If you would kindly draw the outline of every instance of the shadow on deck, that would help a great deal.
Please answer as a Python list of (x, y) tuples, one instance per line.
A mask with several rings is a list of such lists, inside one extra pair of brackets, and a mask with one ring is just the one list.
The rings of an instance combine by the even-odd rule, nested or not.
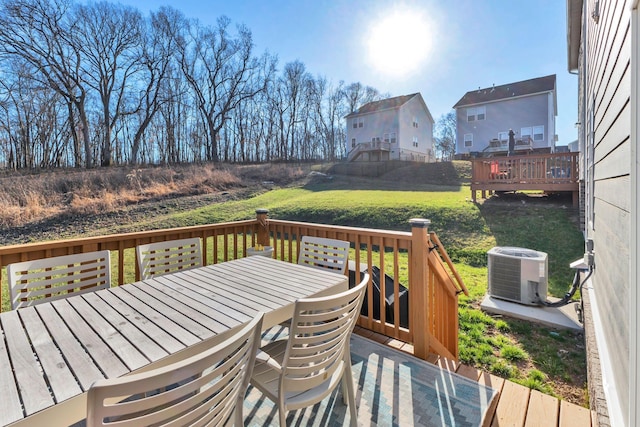
[[(483, 426), (546, 426), (553, 427), (574, 426), (578, 427), (597, 425), (595, 418), (596, 414), (588, 409), (542, 393), (469, 366), (433, 355), (426, 360), (445, 370), (462, 376), (498, 391), (498, 396), (491, 404), (487, 411)], [(405, 353), (413, 354), (412, 344), (405, 343), (357, 326), (354, 332), (372, 340)]]

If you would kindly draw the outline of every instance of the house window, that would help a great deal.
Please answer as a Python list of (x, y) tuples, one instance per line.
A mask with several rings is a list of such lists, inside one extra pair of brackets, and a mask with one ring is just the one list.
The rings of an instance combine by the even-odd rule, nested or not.
[(472, 147), (473, 145), (473, 134), (464, 134), (464, 146), (467, 147)]
[(354, 148), (355, 148), (356, 144), (356, 138), (352, 138), (351, 143), (351, 147)]
[(352, 125), (354, 129), (358, 127), (358, 119), (353, 119), (353, 123)]
[(532, 127), (523, 127), (525, 128), (521, 128), (521, 132), (520, 135), (523, 141), (528, 140), (530, 140), (532, 137)]
[(359, 128), (363, 128), (364, 124), (364, 121), (361, 117), (358, 122), (358, 126)]
[(418, 121), (416, 117), (414, 117), (413, 120), (413, 126), (414, 128), (418, 128)]
[(498, 139), (501, 141), (508, 141), (508, 132), (499, 132), (498, 135)]
[(543, 141), (544, 139), (544, 126), (534, 126), (533, 129), (533, 140), (536, 141)]
[(418, 139), (415, 135), (413, 138), (413, 147), (418, 147)]
[(472, 107), (467, 109), (467, 118), (468, 122), (470, 122), (478, 120), (485, 120), (486, 112), (486, 107), (482, 106), (483, 107)]
[(396, 143), (396, 133), (385, 133), (384, 136), (384, 142), (387, 143)]

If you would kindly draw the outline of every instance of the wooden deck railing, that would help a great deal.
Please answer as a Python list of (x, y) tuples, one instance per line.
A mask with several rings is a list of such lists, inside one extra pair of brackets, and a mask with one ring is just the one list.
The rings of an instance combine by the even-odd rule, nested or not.
[[(267, 210), (257, 210), (256, 219), (235, 222), (46, 242), (0, 247), (0, 275), (9, 263), (62, 255), (107, 249), (112, 251), (114, 286), (138, 280), (140, 276), (135, 259), (135, 247), (140, 244), (191, 237), (202, 237), (205, 264), (212, 264), (245, 256), (248, 248), (260, 244), (274, 247), (274, 258), (297, 263), (298, 245), (302, 236), (308, 235), (346, 240), (352, 243), (351, 267), (356, 277), (367, 269), (371, 275), (374, 265), (380, 269), (380, 291), (379, 306), (374, 309), (373, 282), (369, 282), (366, 302), (368, 315), (360, 317), (358, 324), (363, 327), (412, 344), (416, 356), (426, 359), (430, 353), (457, 360), (458, 354), (458, 294), (467, 291), (437, 236), (428, 232), (429, 220), (412, 220), (412, 232), (402, 232), (276, 220), (268, 218)], [(399, 301), (402, 283), (408, 287), (408, 326), (401, 326), (400, 304), (393, 304), (391, 319), (387, 318), (386, 295), (388, 286), (393, 286), (394, 301)], [(380, 318), (373, 318), (377, 310)], [(0, 295), (0, 308), (4, 301)]]
[(541, 154), (522, 155), (507, 157), (495, 157), (472, 159), (472, 177), (471, 184), (472, 200), (476, 202), (476, 191), (482, 191), (482, 197), (486, 198), (486, 192), (503, 191), (537, 190), (551, 192), (572, 192), (574, 197), (574, 204), (578, 202), (579, 180), (579, 153)]

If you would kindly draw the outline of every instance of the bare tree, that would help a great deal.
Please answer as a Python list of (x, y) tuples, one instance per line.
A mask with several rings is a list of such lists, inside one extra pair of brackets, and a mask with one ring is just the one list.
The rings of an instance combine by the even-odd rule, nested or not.
[[(143, 32), (142, 42), (139, 47), (140, 51), (139, 58), (141, 68), (136, 86), (141, 89), (139, 101), (136, 109), (139, 119), (138, 125), (133, 138), (131, 154), (131, 162), (137, 163), (139, 158), (140, 144), (143, 136), (156, 114), (164, 103), (175, 101), (166, 90), (166, 79), (170, 76), (173, 53), (176, 47), (177, 25), (184, 19), (178, 10), (166, 7), (162, 7), (157, 13), (152, 13)], [(176, 146), (175, 129), (173, 129), (167, 141), (170, 145), (170, 161), (179, 162), (179, 155)]]
[(183, 22), (188, 32), (178, 39), (178, 49), (182, 70), (191, 88), (207, 130), (207, 160), (219, 161), (218, 137), (220, 131), (233, 110), (244, 100), (252, 97), (264, 90), (267, 82), (274, 70), (273, 60), (266, 55), (259, 59), (252, 57), (253, 42), (251, 33), (245, 26), (238, 26), (235, 39), (228, 31), (230, 20), (226, 17), (221, 17), (214, 28), (201, 26), (198, 22)]
[(334, 88), (327, 82), (326, 78), (317, 78), (314, 82), (313, 91), (315, 111), (318, 132), (322, 137), (324, 144), (322, 152), (322, 158), (332, 161), (341, 156), (343, 153), (345, 133), (342, 119), (345, 114), (346, 106), (344, 102), (345, 97), (344, 92), (343, 81), (339, 82), (338, 86)]
[(344, 90), (344, 95), (347, 101), (348, 113), (354, 112), (361, 106), (367, 103), (391, 97), (389, 94), (381, 95), (377, 89), (369, 86), (363, 86), (360, 82), (348, 84)]
[(456, 115), (454, 111), (450, 111), (450, 112), (440, 117), (437, 122), (435, 128), (435, 149), (442, 161), (443, 160), (451, 160), (455, 154), (456, 134)]
[(69, 0), (8, 0), (3, 2), (0, 11), (0, 52), (6, 55), (21, 58), (30, 64), (38, 72), (32, 77), (41, 83), (49, 86), (62, 96), (67, 102), (68, 121), (74, 141), (75, 164), (78, 168), (82, 162), (79, 140), (80, 134), (84, 143), (84, 163), (86, 167), (93, 167), (93, 161), (86, 107), (87, 91), (84, 85), (81, 67), (82, 63), (82, 56), (72, 36), (77, 29), (76, 24), (68, 12), (71, 5)]
[(138, 71), (139, 60), (138, 53), (135, 48), (141, 44), (142, 17), (138, 11), (130, 7), (104, 2), (78, 6), (76, 11), (77, 29), (73, 34), (77, 49), (82, 52), (84, 61), (82, 63), (85, 78), (89, 86), (98, 92), (100, 98), (102, 115), (101, 120), (102, 125), (101, 166), (108, 166), (112, 165), (112, 132), (116, 123), (122, 115), (127, 113), (124, 103), (130, 77)]

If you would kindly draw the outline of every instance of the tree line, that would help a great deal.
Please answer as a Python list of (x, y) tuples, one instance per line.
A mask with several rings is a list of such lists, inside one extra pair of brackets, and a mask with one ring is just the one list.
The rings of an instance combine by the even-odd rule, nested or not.
[(105, 2), (81, 4), (66, 0), (2, 0), (0, 8), (0, 166), (17, 169), (69, 167), (86, 168), (130, 164), (180, 163), (207, 161), (246, 162), (334, 160), (346, 155), (344, 116), (363, 104), (390, 96), (360, 83), (332, 82), (321, 76), (313, 76), (300, 61), (286, 63), (280, 70), (277, 57), (268, 53), (256, 54), (251, 32), (245, 25), (234, 25), (223, 15), (211, 26), (186, 17), (176, 9), (164, 6), (144, 17), (136, 8)]

